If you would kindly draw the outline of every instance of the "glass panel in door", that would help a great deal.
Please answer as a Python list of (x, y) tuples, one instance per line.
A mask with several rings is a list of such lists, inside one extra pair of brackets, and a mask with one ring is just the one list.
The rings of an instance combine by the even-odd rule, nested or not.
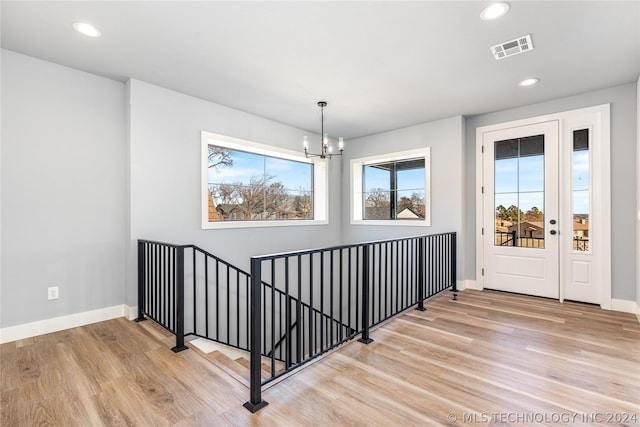
[(544, 195), (545, 178), (544, 153), (544, 135), (536, 135), (527, 137), (504, 140), (494, 142), (494, 190), (495, 224), (494, 231), (495, 235), (494, 244), (498, 246), (508, 246), (528, 248), (545, 248)]
[(590, 162), (589, 139), (589, 129), (573, 130), (572, 180), (573, 235), (573, 251), (584, 252), (591, 251), (590, 232)]

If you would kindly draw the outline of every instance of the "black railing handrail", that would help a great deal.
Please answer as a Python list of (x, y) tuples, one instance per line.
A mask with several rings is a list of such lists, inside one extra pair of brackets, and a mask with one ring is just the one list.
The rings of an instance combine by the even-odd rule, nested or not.
[[(297, 327), (298, 323), (298, 318), (293, 323), (289, 329), (288, 334), (286, 330), (283, 334), (282, 334), (280, 338), (275, 344), (273, 349), (263, 354), (268, 357), (272, 357), (276, 349), (280, 347), (290, 333)], [(338, 320), (332, 319), (330, 315), (325, 314), (321, 313), (324, 317), (341, 326), (348, 328), (349, 334), (350, 335), (356, 334), (356, 330), (348, 325), (340, 322)], [(317, 314), (321, 312), (318, 310), (314, 310)]]
[[(310, 305), (300, 300), (300, 304), (304, 307), (310, 310), (315, 314), (319, 314), (322, 318), (327, 319), (336, 324), (343, 327), (347, 328), (351, 331), (356, 331), (348, 325), (340, 322), (339, 320), (331, 318), (330, 314), (324, 313), (318, 309), (310, 306)], [(285, 331), (280, 338), (273, 347), (273, 348), (268, 351), (267, 352), (266, 348), (262, 355), (269, 357), (273, 356), (274, 352), (280, 346), (287, 336), (287, 332)], [(298, 302), (298, 298), (288, 295), (283, 291), (277, 288), (272, 287), (272, 285), (262, 280), (262, 285), (272, 289), (279, 294), (279, 297), (287, 297), (294, 302)], [(295, 320), (289, 329), (289, 333), (294, 329), (299, 319), (295, 319)]]
[(173, 248), (190, 248), (194, 246), (195, 245), (189, 244), (177, 244), (164, 242), (145, 239), (137, 239), (138, 244), (139, 243), (147, 243), (151, 244), (160, 245)]
[(244, 270), (216, 256), (194, 244), (176, 244), (157, 241), (141, 239), (138, 239), (138, 242), (142, 243), (146, 243), (165, 246), (167, 247), (176, 248), (193, 249), (217, 261), (226, 266), (230, 267), (239, 272), (248, 276), (251, 274)]
[(338, 251), (341, 249), (349, 249), (359, 247), (369, 246), (377, 244), (391, 243), (403, 240), (419, 239), (420, 238), (429, 237), (446, 236), (452, 233), (440, 233), (424, 235), (419, 235), (400, 238), (382, 239), (350, 244), (331, 246), (316, 248), (310, 248), (285, 252), (275, 253), (262, 255), (252, 256), (251, 259), (259, 259), (263, 261), (300, 255), (308, 255), (313, 253), (324, 252)]

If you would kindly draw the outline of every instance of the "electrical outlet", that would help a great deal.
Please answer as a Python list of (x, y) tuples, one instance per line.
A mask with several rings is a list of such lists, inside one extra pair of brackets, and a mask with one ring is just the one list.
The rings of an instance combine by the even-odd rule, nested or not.
[(57, 286), (53, 287), (49, 287), (48, 290), (48, 300), (54, 300), (59, 298), (59, 287)]

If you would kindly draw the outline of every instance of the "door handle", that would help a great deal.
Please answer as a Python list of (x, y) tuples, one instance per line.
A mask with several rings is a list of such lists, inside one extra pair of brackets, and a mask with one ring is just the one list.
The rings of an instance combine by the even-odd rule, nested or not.
[(557, 231), (555, 230), (551, 230), (550, 233), (552, 235), (556, 235), (557, 233)]

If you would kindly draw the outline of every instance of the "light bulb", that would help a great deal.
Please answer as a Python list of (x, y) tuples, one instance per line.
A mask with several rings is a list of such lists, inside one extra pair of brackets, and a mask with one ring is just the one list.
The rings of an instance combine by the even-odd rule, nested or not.
[(528, 78), (520, 82), (519, 85), (520, 86), (524, 87), (534, 85), (538, 83), (539, 82), (539, 78), (534, 77), (532, 78)]
[(483, 9), (480, 15), (481, 19), (486, 20), (494, 20), (499, 18), (505, 15), (509, 11), (510, 7), (509, 3), (501, 2), (497, 2), (499, 3), (494, 3), (490, 5)]
[(93, 38), (98, 38), (102, 36), (102, 32), (91, 24), (84, 23), (80, 22), (75, 22), (77, 23), (73, 23), (73, 28), (78, 32), (86, 36)]

